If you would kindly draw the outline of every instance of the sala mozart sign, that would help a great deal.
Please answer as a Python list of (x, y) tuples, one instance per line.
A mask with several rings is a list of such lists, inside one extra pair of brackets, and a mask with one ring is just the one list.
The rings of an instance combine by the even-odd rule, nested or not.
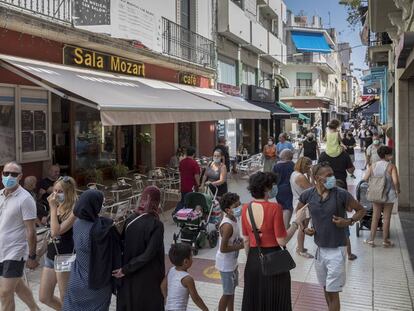
[(64, 64), (75, 66), (79, 66), (84, 68), (103, 71), (121, 74), (143, 77), (145, 76), (145, 65), (134, 61), (110, 54), (106, 54), (82, 48), (70, 46), (64, 46)]

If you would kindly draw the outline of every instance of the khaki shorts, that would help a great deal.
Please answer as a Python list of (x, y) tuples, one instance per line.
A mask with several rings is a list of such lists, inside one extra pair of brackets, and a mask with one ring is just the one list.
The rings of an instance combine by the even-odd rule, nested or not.
[(326, 292), (341, 292), (346, 280), (346, 247), (338, 247), (336, 248), (318, 248), (316, 252), (315, 259), (315, 268), (319, 284), (325, 288)]

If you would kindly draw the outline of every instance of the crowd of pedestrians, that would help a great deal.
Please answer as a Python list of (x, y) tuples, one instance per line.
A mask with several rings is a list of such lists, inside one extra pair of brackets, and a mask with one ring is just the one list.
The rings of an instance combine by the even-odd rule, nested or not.
[[(297, 254), (308, 259), (314, 258), (318, 281), (324, 289), (326, 301), (330, 311), (340, 310), (339, 294), (345, 285), (345, 261), (358, 258), (351, 251), (348, 228), (365, 216), (366, 210), (347, 190), (347, 176), (354, 177), (356, 138), (359, 138), (366, 154), (366, 173), (363, 179), (369, 183), (375, 178), (383, 180), (385, 200), (373, 202), (373, 212), (370, 238), (364, 243), (374, 247), (377, 227), (382, 214), (384, 223), (383, 247), (393, 247), (389, 233), (391, 212), (399, 192), (399, 180), (396, 166), (392, 162), (392, 148), (383, 145), (381, 133), (365, 125), (357, 132), (355, 124), (346, 124), (342, 130), (340, 121), (332, 120), (327, 126), (325, 151), (320, 152), (321, 144), (312, 132), (306, 134), (294, 161), (295, 147), (282, 132), (277, 145), (271, 136), (263, 149), (264, 169), (249, 176), (248, 190), (254, 200), (241, 206), (239, 194), (228, 192), (227, 178), (231, 167), (224, 139), (214, 148), (211, 161), (203, 170), (195, 160), (195, 149), (191, 147), (176, 153), (177, 161), (173, 163), (180, 171), (182, 200), (177, 204), (176, 211), (184, 207), (184, 196), (206, 186), (218, 197), (223, 216), (218, 226), (219, 240), (215, 267), (220, 272), (223, 293), (218, 305), (219, 310), (234, 310), (234, 297), (239, 278), (238, 255), (244, 248), (247, 258), (244, 274), (242, 310), (292, 310), (290, 270), (295, 267), (286, 247), (297, 231)], [(208, 310), (189, 271), (193, 261), (191, 246), (183, 243), (172, 244), (168, 254), (172, 267), (165, 272), (164, 226), (158, 215), (161, 196), (160, 189), (150, 185), (143, 191), (140, 202), (120, 230), (114, 226), (113, 220), (99, 215), (105, 199), (101, 191), (89, 189), (77, 197), (75, 180), (67, 176), (61, 177), (58, 165), (51, 166), (47, 177), (39, 182), (32, 176), (26, 177), (23, 188), (20, 184), (23, 174), (22, 167), (16, 161), (4, 165), (2, 176), (3, 188), (0, 192), (0, 300), (3, 311), (15, 310), (14, 298), (15, 294), (32, 310), (40, 310), (31, 291), (22, 279), (25, 267), (35, 269), (43, 255), (43, 267), (38, 301), (56, 310), (108, 310), (114, 293), (118, 311), (186, 310), (190, 296), (199, 309)], [(41, 252), (36, 247), (36, 225), (50, 225), (46, 246)], [(313, 236), (317, 249), (312, 255), (305, 246), (305, 235)], [(54, 295), (57, 284), (59, 295)]]

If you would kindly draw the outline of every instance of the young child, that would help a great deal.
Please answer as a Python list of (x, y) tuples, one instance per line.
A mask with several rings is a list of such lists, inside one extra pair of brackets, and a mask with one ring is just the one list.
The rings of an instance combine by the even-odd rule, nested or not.
[(227, 193), (220, 199), (220, 206), (225, 215), (219, 227), (220, 236), (219, 243), (219, 248), (216, 255), (216, 269), (220, 271), (223, 289), (223, 294), (219, 302), (218, 311), (227, 311), (234, 311), (234, 299), (235, 289), (238, 284), (238, 255), (240, 249), (244, 248), (244, 244), (239, 232), (239, 228), (237, 220), (241, 214), (240, 199), (238, 195), (234, 193)]
[(192, 265), (192, 250), (190, 244), (178, 243), (172, 245), (169, 251), (169, 259), (174, 266), (170, 269), (161, 284), (161, 290), (166, 301), (165, 306), (165, 311), (186, 311), (187, 309), (189, 294), (194, 302), (202, 311), (208, 311), (207, 307), (199, 295), (196, 289), (194, 280), (187, 271)]
[(333, 157), (338, 157), (341, 153), (343, 149), (343, 147), (341, 143), (341, 138), (339, 130), (340, 130), (340, 121), (336, 119), (334, 119), (329, 122), (326, 133), (326, 147), (325, 151), (328, 156)]

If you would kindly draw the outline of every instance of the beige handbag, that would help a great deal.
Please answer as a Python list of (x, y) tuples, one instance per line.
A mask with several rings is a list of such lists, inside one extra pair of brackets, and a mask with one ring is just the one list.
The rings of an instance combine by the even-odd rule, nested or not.
[[(368, 183), (367, 196), (367, 200), (371, 202), (378, 203), (383, 203), (387, 202), (388, 199), (386, 191), (386, 178), (385, 173), (388, 168), (388, 164), (382, 176), (370, 176)], [(374, 169), (373, 167), (372, 170)]]

